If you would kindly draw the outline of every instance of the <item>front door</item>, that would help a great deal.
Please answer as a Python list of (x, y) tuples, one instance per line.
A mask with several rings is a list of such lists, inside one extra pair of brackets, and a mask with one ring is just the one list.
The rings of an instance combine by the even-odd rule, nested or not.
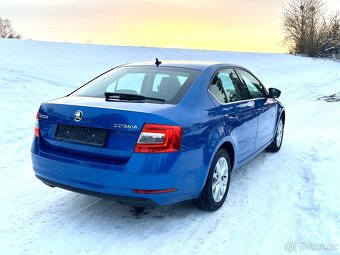
[(268, 97), (268, 95), (264, 87), (257, 78), (248, 72), (241, 69), (237, 69), (237, 71), (248, 90), (250, 97), (254, 100), (254, 104), (257, 117), (258, 125), (255, 150), (259, 150), (265, 146), (273, 139), (275, 130), (277, 109), (276, 110), (276, 105), (273, 99)]

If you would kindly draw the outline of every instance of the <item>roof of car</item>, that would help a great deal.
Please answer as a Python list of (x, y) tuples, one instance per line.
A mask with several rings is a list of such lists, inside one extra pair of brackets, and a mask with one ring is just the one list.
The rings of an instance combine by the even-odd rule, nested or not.
[[(161, 60), (162, 63), (158, 66), (163, 67), (173, 67), (188, 68), (202, 70), (213, 66), (217, 68), (225, 66), (234, 66), (236, 67), (238, 65), (223, 63), (217, 62), (203, 61), (199, 61), (179, 60)], [(145, 62), (140, 62), (122, 65), (125, 66), (155, 66), (155, 62), (153, 61), (149, 61)]]

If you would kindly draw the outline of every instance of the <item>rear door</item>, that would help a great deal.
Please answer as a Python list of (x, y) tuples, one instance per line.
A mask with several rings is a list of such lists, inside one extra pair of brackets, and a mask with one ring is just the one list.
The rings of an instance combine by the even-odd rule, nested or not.
[(261, 83), (257, 78), (247, 71), (242, 69), (237, 69), (237, 71), (248, 91), (248, 97), (253, 99), (254, 104), (257, 117), (258, 125), (256, 140), (256, 145), (255, 149), (258, 150), (262, 148), (270, 142), (274, 135), (275, 126), (276, 122), (276, 113), (277, 113), (275, 101), (271, 98), (269, 98), (266, 91), (264, 87)]
[(246, 92), (233, 68), (226, 68), (218, 71), (213, 78), (212, 82), (209, 87), (210, 91), (219, 103), (218, 107), (221, 114), (222, 121), (226, 135), (232, 136), (237, 146), (237, 159), (239, 163), (255, 152), (255, 142), (257, 130), (257, 121), (253, 101), (248, 99)]

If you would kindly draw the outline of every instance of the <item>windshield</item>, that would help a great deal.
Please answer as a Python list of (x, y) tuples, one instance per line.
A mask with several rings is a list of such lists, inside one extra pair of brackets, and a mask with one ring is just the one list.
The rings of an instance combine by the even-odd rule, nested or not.
[(176, 104), (180, 101), (192, 83), (201, 71), (192, 69), (168, 67), (119, 67), (121, 68), (116, 68), (102, 75), (86, 84), (82, 87), (71, 94), (76, 96), (95, 97), (105, 98), (105, 93), (116, 93), (138, 95), (148, 98), (154, 98), (163, 99), (165, 103)]

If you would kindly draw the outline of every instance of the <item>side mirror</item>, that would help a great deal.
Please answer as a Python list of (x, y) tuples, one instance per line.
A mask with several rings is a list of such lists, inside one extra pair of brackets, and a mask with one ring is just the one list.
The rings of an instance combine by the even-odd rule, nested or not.
[(272, 98), (277, 98), (281, 95), (281, 91), (275, 88), (269, 88), (269, 96)]

